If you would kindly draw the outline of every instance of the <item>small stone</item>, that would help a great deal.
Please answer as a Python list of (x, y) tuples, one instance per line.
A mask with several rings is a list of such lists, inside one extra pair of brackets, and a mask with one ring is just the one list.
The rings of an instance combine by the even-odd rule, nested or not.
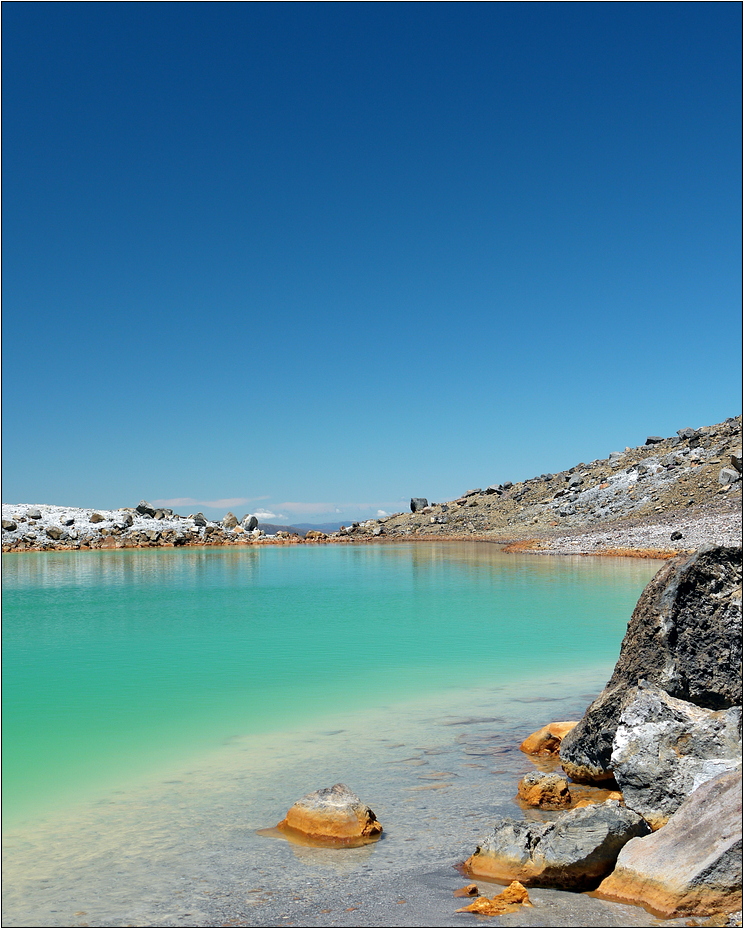
[(522, 778), (518, 785), (518, 798), (530, 806), (545, 809), (565, 809), (571, 805), (571, 796), (566, 778), (556, 774), (552, 774), (535, 771), (529, 773)]
[(366, 805), (345, 785), (340, 783), (328, 788), (324, 788), (303, 797), (290, 808), (284, 820), (278, 824), (277, 829), (298, 832), (312, 839), (319, 840), (329, 845), (348, 846), (358, 845), (377, 840), (383, 832), (383, 827), (377, 820), (373, 811)]
[(64, 534), (62, 529), (56, 526), (50, 526), (46, 528), (46, 533), (48, 537), (54, 540), (59, 540)]
[(476, 883), (471, 883), (454, 891), (453, 894), (456, 897), (474, 897), (479, 895), (479, 890)]
[(680, 439), (691, 439), (697, 435), (697, 431), (690, 427), (686, 427), (677, 431), (677, 433)]
[(731, 484), (741, 479), (741, 475), (739, 471), (731, 468), (724, 468), (719, 472), (718, 481), (721, 485)]
[(10, 531), (13, 531), (17, 529), (17, 525), (15, 521), (7, 519), (2, 519), (2, 529)]
[(682, 532), (678, 531), (676, 531), (671, 534), (670, 539), (672, 541), (677, 541), (682, 540), (683, 536)]
[(732, 452), (730, 456), (731, 463), (736, 470), (741, 474), (742, 472), (742, 449), (743, 448), (739, 447)]
[(104, 521), (106, 519), (100, 513), (95, 512), (90, 515), (89, 521), (92, 523), (99, 523)]
[[(517, 881), (513, 881), (505, 890), (491, 898), (480, 896), (469, 905), (456, 910), (456, 912), (470, 912), (485, 916), (492, 916), (518, 911), (522, 905), (532, 907), (526, 888)], [(473, 887), (478, 888), (474, 883), (467, 887)], [(456, 890), (455, 895), (464, 895)]]
[(26, 512), (26, 518), (36, 520), (41, 519), (41, 513), (39, 509), (34, 507), (35, 508), (29, 508)]
[(653, 445), (661, 443), (665, 441), (664, 437), (656, 436), (649, 436), (646, 440), (645, 445)]
[(60, 523), (64, 526), (70, 526), (74, 524), (75, 520), (74, 516), (65, 516), (60, 518)]

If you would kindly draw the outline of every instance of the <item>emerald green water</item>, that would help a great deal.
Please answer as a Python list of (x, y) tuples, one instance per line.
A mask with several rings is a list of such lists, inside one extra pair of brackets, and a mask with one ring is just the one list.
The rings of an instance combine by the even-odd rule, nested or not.
[(659, 563), (622, 559), (550, 558), (501, 554), (492, 544), (445, 544), (39, 553), (5, 556), (3, 606), (3, 792), (6, 823), (42, 814), (73, 801), (95, 797), (209, 751), (232, 737), (302, 727), (338, 710), (360, 712), (438, 691), (570, 675), (596, 668), (601, 676), (612, 669), (632, 607)]

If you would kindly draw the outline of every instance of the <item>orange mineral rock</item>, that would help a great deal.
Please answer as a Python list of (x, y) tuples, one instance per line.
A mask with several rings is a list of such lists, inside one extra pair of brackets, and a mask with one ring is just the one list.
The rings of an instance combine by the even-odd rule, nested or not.
[(565, 809), (571, 805), (572, 799), (566, 778), (556, 774), (547, 774), (539, 772), (531, 772), (523, 777), (518, 785), (518, 798), (531, 807), (537, 807), (543, 809)]
[(577, 725), (577, 721), (562, 721), (548, 724), (530, 735), (521, 743), (520, 750), (531, 755), (557, 755), (561, 741), (566, 734)]
[(377, 820), (373, 811), (366, 805), (345, 784), (337, 784), (332, 787), (320, 789), (298, 800), (288, 811), (284, 820), (278, 824), (277, 829), (289, 833), (295, 833), (328, 845), (347, 846), (361, 845), (378, 839), (384, 829)]
[(526, 889), (519, 881), (514, 881), (501, 893), (491, 898), (480, 896), (469, 905), (459, 909), (455, 912), (471, 912), (479, 915), (492, 916), (516, 911), (522, 906), (532, 906)]
[(454, 891), (454, 897), (471, 897), (478, 896), (479, 892), (476, 883), (471, 883)]

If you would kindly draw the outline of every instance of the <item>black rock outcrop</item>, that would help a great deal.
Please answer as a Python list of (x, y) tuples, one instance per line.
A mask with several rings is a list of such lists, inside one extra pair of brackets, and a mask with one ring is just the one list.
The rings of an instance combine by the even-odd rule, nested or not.
[(641, 679), (651, 682), (673, 697), (714, 710), (724, 709), (742, 704), (742, 615), (741, 611), (742, 547), (706, 546), (687, 558), (678, 558), (666, 564), (646, 587), (632, 615), (612, 677), (600, 695), (590, 706), (577, 726), (563, 738), (560, 749), (561, 765), (574, 780), (592, 782), (607, 780), (613, 777), (610, 762), (613, 740), (626, 697)]

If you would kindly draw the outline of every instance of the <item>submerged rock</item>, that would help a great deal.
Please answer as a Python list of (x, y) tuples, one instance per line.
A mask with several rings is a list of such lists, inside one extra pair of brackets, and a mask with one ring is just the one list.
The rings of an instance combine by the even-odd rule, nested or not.
[(577, 726), (564, 736), (560, 748), (561, 765), (570, 777), (578, 781), (599, 782), (612, 778), (611, 761), (612, 745), (621, 711), (629, 690), (641, 679), (651, 682), (672, 696), (709, 709), (725, 709), (742, 703), (741, 547), (706, 546), (688, 558), (678, 558), (666, 564), (646, 587), (632, 615), (612, 677), (600, 695), (590, 706)]
[(742, 777), (739, 771), (714, 777), (701, 786), (683, 803), (664, 828), (644, 838), (632, 839), (620, 852), (615, 870), (598, 888), (598, 895), (619, 902), (645, 906), (663, 917), (704, 916), (741, 909), (742, 902)]
[(577, 725), (577, 721), (563, 721), (550, 723), (528, 736), (520, 745), (520, 750), (527, 754), (541, 756), (558, 754), (559, 748), (562, 740), (566, 734)]
[(503, 882), (517, 880), (528, 886), (538, 886), (580, 891), (594, 889), (612, 870), (621, 848), (632, 838), (647, 834), (650, 829), (638, 814), (624, 808), (614, 799), (601, 804), (580, 808), (561, 814), (554, 822), (548, 823), (505, 819), (496, 824), (492, 832), (463, 865), (470, 876)]
[(278, 830), (292, 831), (329, 845), (348, 846), (378, 840), (384, 829), (370, 808), (345, 785), (340, 783), (328, 788), (323, 788), (307, 795), (296, 802), (289, 810), (284, 820), (277, 825)]

